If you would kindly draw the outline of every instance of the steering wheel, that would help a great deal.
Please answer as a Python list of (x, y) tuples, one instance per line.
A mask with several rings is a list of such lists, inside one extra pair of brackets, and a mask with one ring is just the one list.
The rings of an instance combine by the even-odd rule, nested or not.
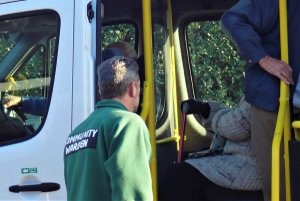
[(4, 107), (2, 103), (2, 100), (0, 100), (0, 113), (5, 114), (3, 115), (7, 115), (5, 113)]
[(28, 119), (25, 115), (21, 110), (19, 106), (13, 106), (11, 107), (10, 107), (6, 110), (10, 111), (13, 110), (20, 118), (21, 120), (31, 132), (34, 132), (35, 130), (32, 125), (26, 125), (26, 120)]
[(19, 107), (20, 106), (12, 106), (6, 109), (9, 111), (11, 111), (12, 110), (16, 112), (16, 113), (24, 123), (26, 122), (27, 118), (24, 113), (23, 113)]
[[(2, 100), (0, 100), (0, 119), (2, 120), (0, 126), (1, 133), (0, 134), (0, 142), (8, 141), (9, 140), (18, 139), (30, 135), (34, 130), (32, 126), (25, 125), (24, 118), (23, 119), (19, 118), (17, 118), (9, 116), (9, 113), (11, 110), (4, 111), (6, 110), (3, 105)], [(19, 109), (20, 108), (16, 109), (19, 110)], [(24, 113), (23, 116), (25, 116)]]
[[(11, 111), (13, 111), (18, 115), (20, 120), (21, 120), (24, 125), (26, 125), (26, 120), (28, 119), (25, 115), (21, 110), (19, 106), (12, 106), (6, 109), (5, 109), (3, 105), (2, 100), (0, 102), (0, 109), (3, 114), (3, 115), (8, 116)], [(34, 131), (34, 128), (30, 125), (29, 127), (27, 124), (28, 129), (32, 132)], [(3, 95), (2, 98), (3, 100)]]
[[(11, 111), (15, 111), (15, 113), (19, 116), (23, 123), (25, 123), (27, 119), (27, 118), (24, 114), (20, 109), (19, 106), (11, 106), (8, 108), (4, 108), (4, 106), (2, 102), (5, 97), (8, 96), (9, 98), (9, 95), (4, 95), (4, 93), (1, 97), (1, 110), (7, 115), (5, 116), (9, 116), (9, 115)], [(10, 97), (9, 100), (10, 102)]]

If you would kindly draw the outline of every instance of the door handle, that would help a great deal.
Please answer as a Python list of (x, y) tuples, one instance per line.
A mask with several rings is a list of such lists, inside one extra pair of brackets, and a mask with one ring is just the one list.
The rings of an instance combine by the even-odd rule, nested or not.
[(14, 185), (9, 187), (9, 191), (12, 192), (17, 193), (25, 191), (35, 191), (48, 192), (55, 191), (60, 189), (60, 185), (56, 183), (55, 183), (47, 182), (49, 183), (44, 183), (32, 185)]

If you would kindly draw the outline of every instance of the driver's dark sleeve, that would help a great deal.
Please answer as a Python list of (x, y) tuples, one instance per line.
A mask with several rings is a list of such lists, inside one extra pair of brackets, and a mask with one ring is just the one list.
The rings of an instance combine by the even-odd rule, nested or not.
[(45, 114), (47, 103), (47, 99), (42, 97), (22, 97), (21, 107), (21, 111), (25, 113), (28, 113), (33, 115), (42, 116)]

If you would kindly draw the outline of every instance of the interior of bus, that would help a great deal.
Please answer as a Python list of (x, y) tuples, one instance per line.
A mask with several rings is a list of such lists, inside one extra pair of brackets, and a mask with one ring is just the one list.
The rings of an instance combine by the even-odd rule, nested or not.
[[(196, 114), (187, 115), (185, 124), (181, 108), (182, 101), (190, 99), (196, 99), (204, 102), (215, 101), (227, 107), (232, 108), (238, 105), (243, 96), (244, 70), (245, 61), (241, 59), (233, 43), (220, 27), (219, 20), (223, 12), (235, 4), (239, 0), (110, 0), (101, 0), (101, 7), (97, 8), (97, 14), (102, 13), (97, 23), (99, 44), (97, 44), (98, 53), (96, 61), (97, 65), (101, 62), (101, 53), (111, 42), (122, 41), (128, 42), (136, 50), (140, 67), (143, 89), (140, 115), (145, 120), (151, 134), (152, 152), (151, 168), (153, 183), (154, 197), (159, 200), (164, 184), (164, 179), (169, 166), (178, 161), (178, 154), (181, 150), (180, 142), (184, 142), (183, 151), (183, 160), (187, 157), (189, 153), (208, 149), (214, 135), (203, 126), (201, 117)], [(58, 46), (57, 40), (59, 32), (59, 19), (57, 13), (50, 12), (45, 14), (35, 13), (29, 17), (19, 16), (11, 20), (1, 20), (0, 25), (0, 38), (5, 46), (6, 51), (0, 52), (0, 66), (7, 66), (7, 68), (0, 68), (0, 83), (10, 82), (6, 85), (0, 85), (1, 92), (8, 89), (17, 95), (34, 96), (46, 99), (48, 109), (51, 96), (51, 82), (55, 68), (55, 57)], [(28, 139), (35, 135), (42, 127), (46, 117), (47, 111), (41, 116), (18, 114), (17, 108), (13, 111), (5, 111), (2, 105), (0, 105), (0, 118), (10, 116), (21, 126), (13, 129), (9, 123), (5, 124), (7, 130), (14, 133), (7, 133), (8, 138), (0, 139), (0, 145), (13, 143), (14, 140)], [(211, 201), (224, 200), (241, 200), (246, 201), (263, 199), (260, 191), (243, 194), (229, 194), (225, 192), (211, 192)], [(1, 93), (1, 99), (6, 95)], [(23, 133), (20, 137), (16, 133)], [(24, 115), (24, 119), (18, 118)], [(180, 136), (183, 132), (185, 136)], [(299, 167), (297, 163), (294, 167)]]
[[(161, 190), (164, 186), (164, 178), (169, 166), (176, 161), (179, 147), (179, 138), (182, 120), (180, 105), (182, 101), (193, 98), (203, 101), (217, 101), (228, 107), (235, 107), (243, 96), (243, 68), (244, 62), (240, 58), (233, 44), (219, 26), (219, 19), (223, 12), (237, 2), (236, 0), (214, 0), (210, 1), (202, 0), (155, 0), (149, 1), (149, 5), (145, 5), (144, 15), (142, 2), (148, 1), (132, 0), (126, 4), (121, 0), (103, 0), (104, 15), (102, 19), (101, 38), (101, 47), (102, 51), (109, 43), (119, 40), (129, 42), (136, 50), (139, 57), (150, 58), (144, 64), (143, 71), (147, 72), (147, 68), (152, 68), (154, 87), (153, 94), (155, 98), (147, 99), (154, 108), (155, 127), (152, 134), (155, 141), (155, 158), (157, 170), (155, 183), (157, 183), (157, 196), (159, 201)], [(186, 123), (183, 157), (192, 152), (208, 149), (212, 139), (212, 134), (201, 125), (201, 118), (197, 115), (188, 115)], [(224, 192), (211, 193), (211, 200), (219, 200), (221, 195), (226, 200), (262, 200), (261, 192), (237, 195), (229, 195)], [(150, 21), (145, 14), (145, 9), (151, 5)], [(143, 30), (151, 31), (149, 39), (148, 32), (144, 34)], [(147, 104), (144, 99), (142, 106)], [(147, 122), (149, 127), (149, 118)]]

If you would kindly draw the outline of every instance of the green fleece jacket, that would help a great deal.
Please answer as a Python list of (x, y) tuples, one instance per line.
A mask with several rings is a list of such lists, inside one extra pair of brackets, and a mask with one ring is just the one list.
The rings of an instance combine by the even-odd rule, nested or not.
[(67, 139), (64, 151), (65, 175), (65, 179), (68, 196), (68, 201), (105, 201), (114, 200), (118, 201), (125, 200), (153, 200), (152, 193), (152, 187), (149, 163), (151, 152), (151, 147), (149, 139), (149, 132), (143, 120), (136, 114), (128, 111), (126, 107), (117, 101), (113, 100), (104, 100), (97, 103), (97, 109), (71, 133)]

